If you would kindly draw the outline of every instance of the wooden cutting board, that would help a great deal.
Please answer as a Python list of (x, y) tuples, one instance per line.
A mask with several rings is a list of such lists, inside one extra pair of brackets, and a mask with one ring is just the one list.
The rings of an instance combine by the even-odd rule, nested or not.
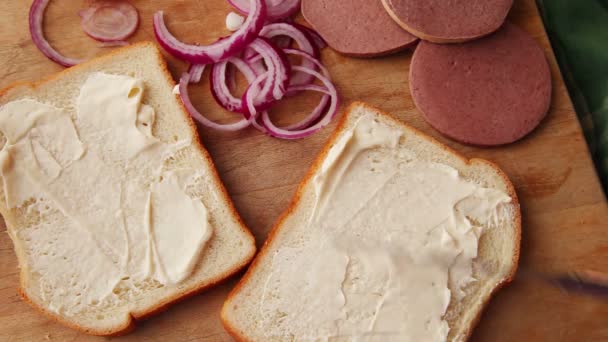
[[(554, 97), (549, 115), (532, 135), (520, 142), (505, 147), (485, 149), (464, 146), (444, 138), (426, 124), (414, 106), (408, 90), (408, 69), (411, 55), (409, 51), (378, 59), (354, 59), (341, 56), (328, 49), (323, 50), (323, 59), (335, 80), (345, 105), (354, 100), (362, 100), (391, 113), (470, 157), (481, 157), (497, 162), (511, 178), (519, 194), (523, 213), (523, 229), (521, 267), (540, 272), (557, 273), (580, 269), (608, 272), (608, 206), (595, 173), (584, 139), (533, 0), (517, 0), (509, 18), (532, 34), (545, 49), (553, 71)], [(201, 129), (201, 135), (238, 210), (261, 244), (273, 222), (287, 205), (297, 184), (333, 129), (334, 124), (308, 139), (297, 141), (281, 141), (264, 136), (253, 129), (229, 134)], [(521, 277), (493, 298), (473, 336), (472, 341), (608, 341), (608, 301), (577, 295), (568, 295), (555, 288)], [(219, 308), (235, 280), (174, 306), (164, 313), (141, 323), (134, 333), (118, 339), (122, 341), (230, 341), (219, 320)], [(21, 301), (17, 294), (18, 269), (11, 243), (3, 224), (0, 236), (0, 341), (92, 341), (101, 339), (80, 334), (49, 320)], [(31, 1), (0, 0), (0, 88), (16, 81), (28, 81), (47, 76), (63, 69), (45, 58), (32, 44), (27, 27), (27, 14)], [(161, 9), (165, 11), (170, 29), (185, 41), (208, 43), (227, 33), (223, 21), (230, 8), (225, 0), (132, 1), (140, 11), (142, 23), (133, 41), (153, 40), (152, 13)], [(53, 45), (66, 55), (77, 57), (91, 57), (106, 51), (82, 32), (77, 14), (85, 1), (52, 1), (46, 17), (45, 30)], [(286, 101), (273, 112), (278, 123), (291, 122), (311, 110), (318, 99), (317, 94), (306, 94)], [(212, 118), (228, 118), (228, 114), (218, 108), (210, 96), (207, 82), (191, 90), (195, 105)], [(187, 67), (184, 63), (169, 58), (170, 69), (176, 77)]]

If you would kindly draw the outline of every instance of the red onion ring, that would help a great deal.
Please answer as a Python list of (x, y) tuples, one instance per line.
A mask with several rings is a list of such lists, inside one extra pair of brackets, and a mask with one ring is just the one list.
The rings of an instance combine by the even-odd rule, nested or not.
[(210, 120), (203, 115), (195, 108), (190, 99), (188, 93), (188, 87), (190, 83), (190, 75), (187, 73), (183, 73), (180, 79), (179, 87), (181, 100), (189, 113), (194, 119), (203, 125), (216, 130), (225, 131), (237, 131), (248, 127), (255, 118), (255, 115), (248, 118), (244, 118), (236, 122), (228, 124), (220, 124)]
[[(329, 124), (336, 114), (338, 106), (338, 97), (336, 89), (328, 78), (321, 74), (313, 70), (297, 66), (292, 68), (296, 71), (306, 73), (314, 76), (322, 82), (326, 89), (313, 85), (301, 85), (303, 89), (315, 91), (322, 91), (331, 97), (331, 101), (326, 113), (318, 122), (306, 128), (299, 130), (290, 130), (277, 127), (270, 119), (268, 112), (261, 113), (261, 117), (262, 123), (266, 129), (268, 134), (274, 137), (290, 140), (304, 138), (309, 136)], [(255, 115), (255, 111), (251, 113)]]
[[(284, 36), (278, 36), (271, 39), (270, 38), (271, 41), (275, 46), (276, 47), (280, 49), (289, 48), (291, 44), (292, 40), (290, 37)], [(253, 50), (249, 49), (245, 49), (243, 56), (244, 60), (248, 60), (253, 58), (258, 55)]]
[[(285, 127), (284, 129), (293, 131), (296, 130), (300, 130), (307, 128), (320, 118), (322, 114), (327, 108), (328, 103), (330, 96), (326, 94), (322, 98), (319, 104), (306, 118), (295, 124)], [(322, 75), (329, 80), (331, 80), (328, 70), (321, 64), (319, 60), (308, 54), (296, 49), (285, 49), (284, 52), (290, 54), (301, 56), (306, 60), (308, 60), (321, 70)], [(297, 86), (292, 86), (288, 89), (288, 93), (309, 90), (320, 92), (325, 92), (322, 87), (315, 85), (299, 85)]]
[[(330, 97), (328, 94), (325, 94), (317, 106), (309, 115), (299, 122), (285, 127), (283, 128), (287, 130), (294, 131), (301, 130), (311, 126), (316, 121), (322, 116), (323, 112), (327, 110), (327, 107), (329, 103)], [(289, 92), (296, 92), (298, 93), (303, 91), (310, 90), (325, 93), (326, 89), (317, 85), (312, 84), (308, 85), (299, 85), (293, 86), (289, 88)]]
[[(294, 40), (298, 44), (299, 49), (317, 58), (319, 57), (319, 52), (310, 36), (304, 31), (292, 24), (286, 23), (267, 24), (261, 31), (259, 35), (270, 39), (276, 37), (286, 36)], [(290, 85), (310, 84), (314, 79), (311, 75), (298, 73), (291, 77)], [(304, 59), (301, 65), (302, 67), (314, 69), (316, 65), (307, 59)]]
[(233, 34), (227, 38), (206, 46), (200, 46), (184, 43), (176, 39), (168, 30), (164, 22), (164, 15), (163, 11), (156, 12), (154, 16), (154, 31), (158, 41), (163, 48), (171, 54), (178, 58), (197, 64), (209, 64), (218, 62), (235, 55), (247, 47), (247, 45), (254, 41), (263, 27), (266, 17), (266, 3), (262, 0), (249, 0), (249, 5), (252, 10), (242, 26)]
[[(314, 124), (322, 115), (326, 111), (331, 95), (324, 95), (319, 104), (306, 118), (295, 124), (288, 126), (282, 129), (296, 131), (305, 129)], [(325, 78), (330, 79), (328, 70), (315, 58), (309, 54), (296, 49), (285, 49), (284, 52), (291, 54), (300, 56), (311, 63), (313, 67), (318, 67)], [(247, 117), (252, 110), (256, 112), (260, 111), (259, 105), (252, 107), (252, 103), (257, 96), (258, 89), (248, 88), (243, 96), (242, 102), (246, 110), (241, 112)], [(288, 87), (288, 93), (295, 93), (306, 90), (316, 91), (326, 93), (331, 91), (317, 85), (312, 85), (297, 85)], [(263, 71), (257, 70), (257, 79), (262, 79), (266, 78), (268, 73), (264, 69), (262, 65), (260, 67), (261, 57), (257, 56), (249, 67), (254, 71), (256, 71), (253, 66), (257, 66), (257, 68), (261, 68)], [(270, 133), (268, 129), (262, 125), (258, 124), (258, 119), (263, 119), (263, 114), (255, 120), (251, 122), (255, 127), (266, 133)]]
[(51, 46), (44, 36), (43, 25), (44, 14), (50, 0), (34, 0), (30, 8), (29, 15), (29, 29), (33, 42), (44, 55), (53, 61), (63, 66), (68, 67), (81, 63), (84, 60), (65, 57)]
[[(304, 61), (308, 61), (312, 66), (313, 70), (316, 66), (326, 78), (330, 79), (330, 75), (328, 71), (324, 66), (318, 59), (311, 55), (307, 53), (297, 49), (283, 49), (283, 52), (287, 54), (297, 55), (303, 57)], [(263, 66), (260, 62), (261, 56), (257, 56), (249, 60), (249, 64), (254, 70), (258, 75), (266, 71)], [(293, 95), (297, 92), (296, 88), (292, 89), (288, 89), (286, 95)]]
[(249, 84), (253, 83), (256, 78), (256, 74), (252, 68), (244, 61), (237, 57), (232, 57), (224, 61), (213, 65), (211, 73), (211, 92), (217, 103), (227, 110), (239, 113), (244, 113), (242, 100), (233, 96), (227, 83), (227, 67), (229, 63), (233, 64), (245, 77)]
[(317, 67), (318, 67), (324, 77), (328, 79), (331, 79), (329, 72), (325, 66), (316, 58), (315, 57), (300, 50), (296, 49), (284, 49), (283, 52), (287, 54), (297, 55), (303, 57), (304, 59), (309, 61)]
[[(300, 8), (300, 0), (265, 0), (267, 3), (267, 19), (270, 21), (274, 21), (286, 18), (296, 13)], [(235, 9), (244, 14), (249, 14), (251, 6), (247, 0), (227, 0)]]
[[(265, 81), (261, 91), (256, 87), (249, 86), (242, 97), (245, 98), (249, 92), (254, 92), (254, 100), (252, 104), (259, 111), (269, 108), (276, 100), (282, 99), (286, 92), (288, 86), (290, 71), (290, 66), (284, 53), (273, 45), (268, 39), (260, 37), (251, 43), (249, 47), (259, 54), (264, 60), (267, 70), (264, 74), (270, 75)], [(243, 102), (243, 114), (248, 112), (247, 106)], [(259, 67), (255, 67), (250, 65), (257, 72), (261, 71)]]
[(99, 41), (106, 42), (123, 41), (132, 35), (136, 30), (139, 24), (139, 16), (136, 8), (128, 2), (110, 1), (96, 1), (88, 8), (79, 12), (81, 19), (81, 24), (86, 34)]

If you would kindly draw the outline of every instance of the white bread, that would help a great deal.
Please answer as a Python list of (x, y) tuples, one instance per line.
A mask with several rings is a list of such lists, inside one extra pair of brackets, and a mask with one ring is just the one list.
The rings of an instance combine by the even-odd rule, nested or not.
[[(94, 306), (75, 316), (62, 315), (51, 309), (41, 294), (36, 275), (28, 271), (27, 256), (28, 252), (36, 257), (41, 250), (28, 250), (28, 241), (21, 241), (18, 231), (34, 225), (40, 220), (47, 219), (42, 213), (27, 209), (34, 203), (30, 202), (18, 208), (8, 209), (4, 200), (0, 200), (0, 211), (6, 222), (10, 236), (13, 240), (20, 267), (20, 293), (25, 300), (52, 318), (66, 325), (90, 334), (101, 335), (117, 335), (129, 332), (134, 326), (135, 321), (143, 319), (162, 310), (171, 304), (217, 284), (246, 266), (253, 257), (256, 249), (254, 238), (244, 225), (232, 204), (207, 152), (201, 144), (195, 125), (179, 100), (171, 91), (175, 84), (157, 47), (151, 42), (132, 45), (115, 51), (109, 54), (66, 70), (41, 82), (16, 84), (0, 92), (0, 107), (8, 102), (24, 98), (28, 98), (69, 110), (71, 117), (75, 118), (74, 100), (78, 95), (83, 83), (91, 73), (100, 72), (111, 74), (132, 76), (143, 81), (145, 88), (143, 102), (153, 107), (157, 114), (151, 132), (163, 142), (173, 142), (183, 140), (191, 140), (191, 145), (176, 153), (173, 158), (166, 161), (164, 167), (168, 170), (179, 168), (193, 168), (205, 174), (204, 181), (198, 182), (193, 190), (201, 199), (209, 212), (209, 221), (213, 229), (213, 235), (207, 244), (190, 276), (183, 281), (176, 284), (163, 285), (158, 283), (139, 284), (141, 291), (134, 295), (128, 300), (121, 297), (119, 304), (102, 310)], [(0, 183), (0, 198), (4, 198), (4, 188)]]
[[(315, 196), (313, 179), (320, 171), (329, 151), (339, 140), (344, 133), (354, 126), (358, 119), (365, 115), (372, 114), (382, 123), (401, 130), (403, 134), (399, 144), (414, 153), (416, 160), (435, 162), (448, 165), (457, 170), (463, 179), (476, 183), (484, 187), (496, 189), (508, 194), (511, 198), (505, 219), (501, 220), (499, 226), (484, 230), (479, 243), (478, 257), (473, 261), (473, 276), (479, 280), (468, 285), (461, 300), (455, 300), (453, 295), (444, 319), (448, 322), (450, 328), (448, 341), (462, 341), (468, 338), (477, 322), (484, 307), (494, 292), (512, 280), (517, 267), (519, 255), (521, 228), (521, 220), (519, 204), (513, 186), (504, 173), (495, 165), (485, 160), (475, 159), (468, 160), (454, 151), (415, 129), (363, 103), (354, 103), (347, 110), (333, 135), (317, 159), (300, 185), (289, 207), (278, 220), (263, 247), (244, 276), (225, 302), (221, 314), (223, 324), (229, 333), (238, 341), (270, 341), (275, 339), (266, 335), (261, 322), (266, 319), (274, 320), (264, 316), (271, 314), (260, 309), (260, 304), (264, 295), (265, 282), (269, 276), (273, 262), (273, 255), (284, 246), (300, 245), (307, 235), (308, 221), (313, 211), (311, 202)], [(277, 300), (289, 302), (295, 298), (314, 294), (303, 291), (293, 294), (293, 298), (281, 298)], [(383, 233), (381, 226), (376, 228), (379, 235)], [(299, 340), (297, 336), (291, 336), (295, 340)]]

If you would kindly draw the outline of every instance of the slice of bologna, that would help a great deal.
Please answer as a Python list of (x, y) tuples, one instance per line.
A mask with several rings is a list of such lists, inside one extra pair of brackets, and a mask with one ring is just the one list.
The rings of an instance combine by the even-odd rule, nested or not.
[(414, 35), (422, 39), (438, 43), (461, 42), (475, 39), (489, 34), (497, 30), (503, 23), (513, 3), (513, 0), (382, 0), (384, 6), (392, 18), (402, 27)]
[(485, 38), (467, 43), (443, 45), (422, 41), (415, 50), (410, 68), (410, 90), (416, 106), (423, 114), (428, 123), (443, 134), (455, 140), (472, 145), (489, 146), (501, 145), (517, 141), (531, 132), (547, 114), (550, 105), (552, 86), (549, 66), (542, 50), (533, 38), (519, 28), (506, 22), (503, 27), (495, 33)]
[(326, 41), (330, 47), (342, 54), (358, 57), (371, 57), (384, 55), (404, 49), (412, 45), (417, 41), (416, 37), (405, 31), (391, 19), (383, 7), (379, 0), (302, 0), (302, 15)]

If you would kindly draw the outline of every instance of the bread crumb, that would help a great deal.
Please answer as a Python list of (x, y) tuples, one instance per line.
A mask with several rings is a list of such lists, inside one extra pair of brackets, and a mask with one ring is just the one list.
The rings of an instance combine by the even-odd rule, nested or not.
[(45, 336), (45, 340), (51, 341), (51, 334), (49, 333), (48, 332)]

